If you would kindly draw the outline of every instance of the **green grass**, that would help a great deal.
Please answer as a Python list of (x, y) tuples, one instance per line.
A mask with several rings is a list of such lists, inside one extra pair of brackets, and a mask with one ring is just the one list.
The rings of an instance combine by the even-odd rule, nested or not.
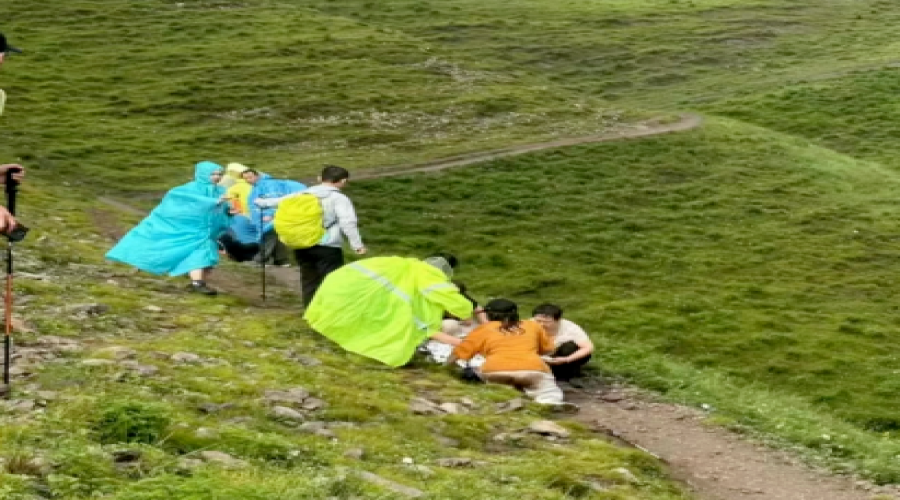
[[(618, 447), (572, 423), (573, 440), (561, 446), (533, 436), (504, 445), (493, 440), (494, 434), (515, 432), (544, 417), (538, 407), (511, 414), (495, 414), (494, 404), (517, 396), (511, 389), (464, 384), (436, 367), (392, 370), (346, 353), (305, 328), (293, 301), (274, 300), (266, 310), (237, 298), (222, 296), (215, 299), (185, 295), (182, 281), (138, 275), (123, 267), (104, 265), (101, 255), (110, 242), (96, 235), (90, 202), (61, 198), (65, 191), (30, 187), (23, 192), (23, 218), (42, 221), (31, 240), (20, 247), (17, 260), (17, 298), (29, 301), (18, 313), (36, 332), (17, 335), (17, 342), (24, 346), (41, 334), (79, 339), (85, 350), (43, 365), (29, 381), (17, 380), (15, 398), (35, 399), (37, 391), (55, 391), (58, 395), (45, 408), (25, 415), (0, 409), (0, 498), (12, 500), (112, 498), (126, 500), (234, 498), (250, 499), (395, 498), (392, 492), (358, 479), (354, 471), (365, 470), (422, 490), (435, 499), (483, 499), (485, 490), (499, 500), (586, 498), (613, 500), (685, 499), (689, 497), (668, 481), (662, 465), (644, 453)], [(333, 424), (334, 439), (303, 432), (273, 417), (262, 397), (265, 391), (299, 386), (327, 402), (327, 407), (308, 417)], [(471, 397), (479, 407), (472, 415), (413, 416), (407, 405), (415, 395), (446, 402)], [(134, 348), (138, 363), (155, 365), (160, 371), (152, 377), (139, 377), (122, 365), (86, 366), (82, 359), (113, 359), (109, 346)], [(180, 463), (208, 450), (223, 451), (247, 463), (235, 470), (208, 464), (186, 470)], [(446, 469), (433, 464), (442, 457), (468, 457), (486, 463), (475, 469)], [(233, 287), (256, 287), (256, 272), (226, 265)], [(68, 310), (71, 304), (98, 303), (110, 305), (109, 313), (79, 318)], [(191, 352), (216, 362), (180, 365), (158, 355)], [(113, 456), (122, 450), (141, 454), (137, 462), (117, 466)], [(208, 415), (198, 409), (205, 403), (229, 403), (233, 406)], [(319, 366), (306, 366), (290, 358), (292, 351), (320, 360)], [(362, 461), (343, 456), (353, 447), (366, 450)], [(626, 467), (640, 479), (632, 485), (617, 469)], [(427, 469), (424, 473), (402, 463), (406, 458)], [(164, 309), (160, 314), (145, 311), (148, 304)], [(27, 273), (48, 275), (49, 279), (36, 280)], [(457, 440), (455, 447), (441, 442), (448, 437)]]
[[(600, 364), (621, 373), (641, 374), (643, 384), (662, 391), (702, 381), (666, 380), (662, 367), (640, 357), (657, 356), (720, 374), (738, 386), (754, 386), (803, 401), (827, 420), (833, 416), (893, 440), (900, 426), (896, 379), (900, 361), (896, 354), (897, 306), (893, 298), (898, 277), (892, 265), (900, 256), (896, 174), (878, 165), (853, 159), (790, 137), (730, 121), (712, 120), (703, 130), (653, 139), (569, 148), (440, 174), (383, 180), (357, 185), (354, 192), (371, 246), (419, 256), (442, 248), (460, 254), (470, 287), (478, 296), (508, 296), (522, 302), (525, 309), (544, 301), (560, 302), (578, 322), (585, 324), (601, 343)], [(894, 480), (892, 459), (868, 470)], [(855, 450), (857, 460), (866, 456), (865, 447)], [(757, 410), (745, 406), (744, 417)], [(724, 386), (718, 398), (728, 399)]]

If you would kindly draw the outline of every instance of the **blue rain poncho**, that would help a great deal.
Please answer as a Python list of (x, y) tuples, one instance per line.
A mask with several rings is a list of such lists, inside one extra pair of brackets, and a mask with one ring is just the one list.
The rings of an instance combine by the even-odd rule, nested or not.
[(255, 200), (260, 199), (281, 198), (291, 194), (303, 191), (307, 189), (306, 185), (296, 181), (277, 179), (262, 173), (260, 178), (254, 186), (249, 196), (249, 202), (250, 218), (255, 224), (259, 224), (262, 219), (269, 216), (270, 220), (263, 222), (263, 233), (267, 233), (274, 229), (274, 214), (277, 208), (261, 208), (255, 205)]
[(215, 171), (224, 171), (223, 167), (215, 163), (206, 161), (197, 164), (195, 168), (195, 180), (170, 190), (156, 208), (139, 225), (134, 228), (105, 256), (109, 259), (131, 265), (149, 273), (179, 276), (194, 270), (212, 267), (218, 263), (219, 257), (216, 240), (229, 226), (228, 204), (219, 200), (226, 191), (223, 187), (213, 184), (210, 177)]

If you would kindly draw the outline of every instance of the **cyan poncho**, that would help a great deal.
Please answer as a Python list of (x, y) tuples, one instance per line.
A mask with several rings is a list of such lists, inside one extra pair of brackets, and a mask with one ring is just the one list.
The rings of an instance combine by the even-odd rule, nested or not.
[(224, 171), (223, 167), (213, 162), (203, 161), (195, 166), (195, 180), (170, 190), (150, 215), (123, 237), (115, 247), (106, 255), (108, 259), (128, 264), (150, 273), (177, 276), (196, 270), (215, 266), (219, 260), (216, 239), (229, 227), (228, 204), (220, 200), (226, 189), (214, 184), (210, 178), (215, 171)]

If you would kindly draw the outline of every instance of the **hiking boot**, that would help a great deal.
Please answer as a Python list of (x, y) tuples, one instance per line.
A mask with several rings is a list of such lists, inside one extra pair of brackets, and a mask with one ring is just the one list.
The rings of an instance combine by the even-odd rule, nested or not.
[(217, 295), (217, 291), (209, 287), (206, 283), (202, 282), (198, 282), (196, 283), (192, 283), (189, 285), (189, 289), (191, 292), (198, 293), (209, 296), (213, 296)]

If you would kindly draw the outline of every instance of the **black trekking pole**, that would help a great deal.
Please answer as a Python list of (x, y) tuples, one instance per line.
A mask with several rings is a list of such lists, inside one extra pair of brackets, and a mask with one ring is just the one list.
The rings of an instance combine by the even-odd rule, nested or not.
[[(6, 275), (5, 312), (4, 361), (3, 380), (3, 387), (0, 394), (8, 396), (11, 392), (11, 383), (10, 379), (12, 350), (12, 323), (13, 301), (13, 250), (14, 238), (8, 236), (17, 228), (7, 228)], [(14, 174), (18, 173), (18, 169), (10, 169), (6, 172), (5, 189), (8, 210), (14, 217), (16, 210), (16, 197), (18, 189), (18, 182), (13, 178)]]

